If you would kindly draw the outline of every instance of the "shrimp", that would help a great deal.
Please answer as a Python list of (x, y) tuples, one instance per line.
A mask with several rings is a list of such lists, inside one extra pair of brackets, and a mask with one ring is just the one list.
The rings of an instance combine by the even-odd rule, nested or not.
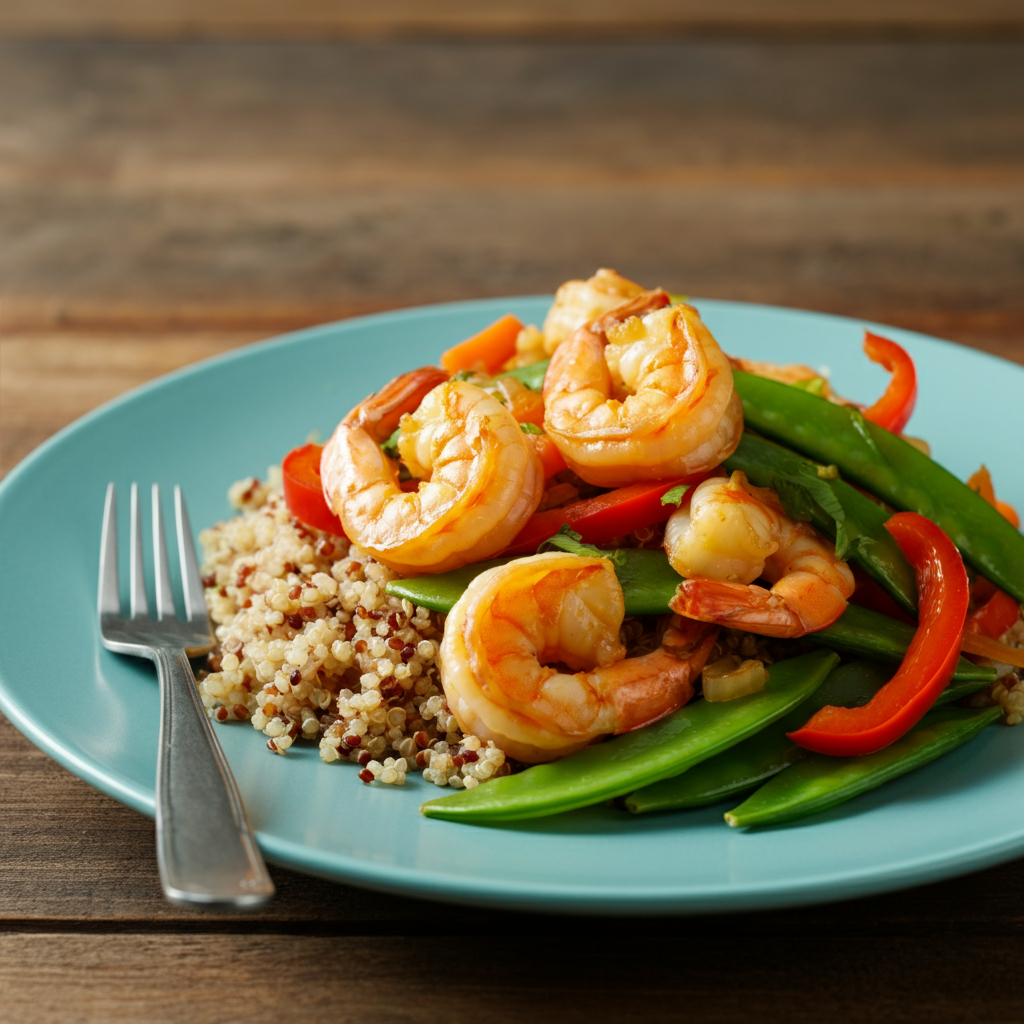
[(545, 354), (549, 356), (579, 328), (606, 313), (644, 293), (644, 287), (623, 277), (613, 270), (602, 268), (586, 281), (572, 280), (563, 283), (556, 292), (554, 301), (546, 316), (543, 327)]
[(609, 488), (648, 479), (660, 479), (688, 475), (719, 465), (737, 446), (743, 429), (742, 406), (734, 390), (729, 362), (693, 308), (684, 304), (669, 306), (669, 296), (661, 290), (644, 293), (580, 329), (554, 353), (544, 381), (545, 428), (571, 469), (585, 481)]
[(610, 560), (552, 552), (520, 559), (486, 571), (475, 578), (447, 617), (438, 659), (447, 701), (462, 731), (493, 741), (514, 758), (529, 763), (549, 761), (571, 753), (604, 735), (629, 731), (656, 721), (687, 702), (719, 631), (714, 626), (673, 618), (657, 650), (628, 660), (618, 633), (624, 617), (624, 598)]
[[(444, 372), (429, 367), (400, 376), (352, 410), (339, 424), (321, 456), (321, 472), (325, 499), (341, 520), (347, 536), (384, 564), (405, 575), (449, 570), (493, 556), (507, 545), (538, 506), (545, 482), (541, 462), (510, 412), (494, 398), (472, 384), (448, 379)], [(396, 464), (379, 447), (398, 426), (402, 428), (397, 447), (402, 461), (416, 480), (411, 491), (399, 484)]]
[[(776, 494), (769, 489), (752, 487), (738, 470), (729, 478), (713, 477), (695, 487), (688, 503), (674, 513), (666, 524), (665, 547), (672, 565), (685, 578), (669, 606), (685, 617), (742, 629), (768, 636), (794, 638), (826, 628), (842, 614), (854, 589), (854, 578), (847, 564), (835, 556), (834, 546), (806, 523), (792, 521), (783, 510)], [(770, 590), (750, 584), (761, 577), (773, 584)]]

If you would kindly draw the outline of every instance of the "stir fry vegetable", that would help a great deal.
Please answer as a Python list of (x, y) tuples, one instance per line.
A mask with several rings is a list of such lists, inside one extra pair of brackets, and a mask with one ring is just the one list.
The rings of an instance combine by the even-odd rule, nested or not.
[(835, 405), (799, 389), (741, 372), (734, 372), (734, 382), (743, 402), (745, 423), (749, 427), (824, 464), (836, 466), (843, 477), (899, 509), (918, 512), (943, 529), (970, 564), (1007, 593), (1024, 602), (1024, 538), (998, 511), (937, 463), (901, 438), (868, 422), (856, 410)]
[(809, 755), (769, 781), (743, 803), (725, 814), (726, 823), (734, 827), (780, 824), (822, 812), (926, 764), (971, 739), (1002, 716), (999, 707), (978, 709), (944, 708), (930, 712), (907, 734), (886, 748), (863, 757), (829, 757), (819, 754)]
[(551, 815), (617, 797), (642, 786), (681, 772), (754, 734), (809, 697), (838, 662), (837, 655), (818, 651), (776, 664), (767, 687), (760, 693), (717, 705), (697, 700), (648, 728), (628, 733), (549, 764), (536, 765), (519, 774), (425, 803), (421, 809), (426, 816), (458, 821), (507, 821)]
[(919, 721), (951, 679), (959, 654), (968, 603), (968, 583), (961, 556), (947, 536), (933, 523), (917, 513), (899, 513), (885, 524), (916, 569), (921, 608), (920, 624), (897, 673), (866, 706), (855, 708), (823, 707), (805, 726), (788, 735), (792, 741), (812, 751), (842, 756), (871, 754), (891, 744)]

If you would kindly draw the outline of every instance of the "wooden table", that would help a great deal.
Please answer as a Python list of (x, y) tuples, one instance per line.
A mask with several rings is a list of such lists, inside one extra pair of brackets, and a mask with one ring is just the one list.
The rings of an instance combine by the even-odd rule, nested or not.
[[(5, 472), (59, 427), (125, 389), (170, 369), (284, 329), (374, 309), (475, 296), (550, 291), (557, 282), (607, 264), (641, 281), (701, 295), (816, 308), (926, 330), (1024, 363), (1024, 44), (1013, 33), (1003, 39), (643, 38), (626, 41), (405, 40), (350, 42), (0, 41), (0, 469)], [(170, 907), (159, 894), (151, 822), (87, 787), (0, 721), (0, 1019), (7, 1021), (427, 1020), (555, 1020), (1018, 1021), (1024, 1019), (1024, 860), (937, 885), (844, 904), (724, 917), (586, 921), (434, 905), (274, 871), (280, 895), (265, 913), (209, 917)]]

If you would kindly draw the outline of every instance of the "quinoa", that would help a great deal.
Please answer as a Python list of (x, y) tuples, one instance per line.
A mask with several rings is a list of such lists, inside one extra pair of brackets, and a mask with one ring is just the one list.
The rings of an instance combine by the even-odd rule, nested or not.
[(510, 771), (504, 752), (490, 741), (462, 734), (441, 689), (436, 661), (444, 616), (385, 593), (385, 584), (398, 576), (347, 539), (303, 525), (289, 513), (282, 495), (279, 469), (271, 468), (266, 483), (250, 477), (231, 486), (228, 497), (240, 514), (201, 532), (203, 582), (217, 640), (198, 685), (207, 712), (215, 721), (247, 720), (266, 737), (267, 749), (282, 756), (298, 739), (317, 743), (323, 762), (355, 761), (361, 781), (402, 785), (408, 771), (422, 770), (424, 779), (439, 786), (469, 788)]

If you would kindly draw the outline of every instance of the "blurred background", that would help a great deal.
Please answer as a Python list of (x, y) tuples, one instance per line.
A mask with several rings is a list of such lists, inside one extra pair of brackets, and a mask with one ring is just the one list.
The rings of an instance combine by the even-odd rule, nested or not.
[(0, 0), (0, 471), (7, 470), (55, 429), (132, 384), (192, 360), (293, 327), (390, 307), (491, 295), (551, 292), (560, 281), (609, 266), (645, 284), (695, 295), (808, 307), (909, 326), (1024, 361), (1024, 0), (632, 0), (523, 0), (488, 5), (461, 0), (290, 0)]

